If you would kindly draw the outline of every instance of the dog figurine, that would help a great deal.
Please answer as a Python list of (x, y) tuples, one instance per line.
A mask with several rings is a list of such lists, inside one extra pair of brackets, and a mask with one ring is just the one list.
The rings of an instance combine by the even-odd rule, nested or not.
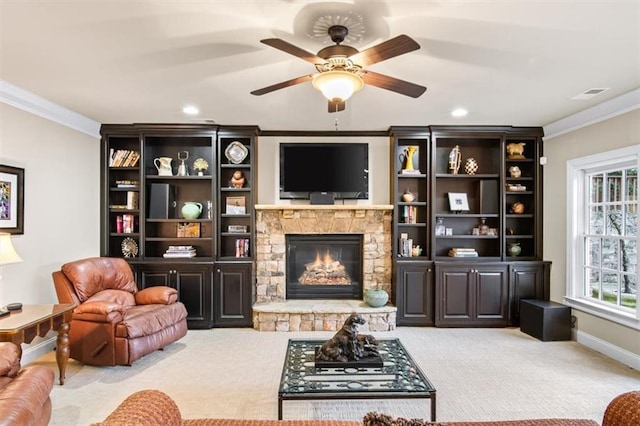
[[(378, 343), (373, 336), (363, 335), (359, 335), (358, 326), (366, 322), (362, 316), (356, 313), (352, 313), (347, 319), (341, 329), (330, 339), (321, 346), (316, 355), (316, 360), (321, 361), (330, 361), (343, 362), (354, 361), (366, 356), (370, 356), (373, 352), (371, 346)], [(378, 350), (375, 350), (376, 355)]]

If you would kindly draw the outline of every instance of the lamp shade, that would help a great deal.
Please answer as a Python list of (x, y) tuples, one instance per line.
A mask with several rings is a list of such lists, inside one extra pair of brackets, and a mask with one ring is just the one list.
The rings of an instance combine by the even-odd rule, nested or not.
[(12, 243), (11, 238), (11, 234), (5, 233), (0, 233), (0, 265), (22, 262), (22, 260), (15, 250)]
[(346, 101), (354, 93), (360, 90), (364, 85), (362, 78), (351, 72), (340, 70), (332, 70), (315, 75), (312, 81), (313, 86), (318, 90), (322, 92), (327, 99), (333, 101)]

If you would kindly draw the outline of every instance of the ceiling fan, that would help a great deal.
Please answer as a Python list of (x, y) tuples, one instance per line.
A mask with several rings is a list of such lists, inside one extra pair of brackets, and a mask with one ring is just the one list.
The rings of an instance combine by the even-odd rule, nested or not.
[(262, 39), (261, 43), (283, 51), (315, 65), (317, 73), (305, 75), (256, 90), (250, 93), (259, 96), (281, 89), (310, 81), (317, 90), (321, 91), (328, 100), (328, 112), (337, 112), (345, 109), (345, 101), (355, 92), (367, 84), (415, 98), (419, 97), (426, 91), (426, 87), (363, 69), (367, 66), (419, 49), (420, 45), (410, 37), (406, 35), (400, 35), (360, 52), (353, 47), (341, 44), (348, 34), (348, 28), (341, 25), (334, 25), (328, 28), (328, 33), (331, 39), (335, 44), (321, 49), (316, 55), (278, 38)]

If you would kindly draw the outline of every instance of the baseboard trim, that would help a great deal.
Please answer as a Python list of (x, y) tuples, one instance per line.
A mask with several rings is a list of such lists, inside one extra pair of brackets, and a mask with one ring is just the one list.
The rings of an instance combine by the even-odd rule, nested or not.
[(596, 337), (584, 332), (578, 330), (575, 333), (575, 340), (579, 343), (618, 361), (636, 370), (640, 371), (640, 356)]
[(29, 345), (28, 347), (24, 348), (21, 360), (21, 365), (26, 365), (45, 355), (50, 352), (54, 351), (56, 349), (57, 337), (53, 336), (54, 337), (47, 338), (37, 343)]

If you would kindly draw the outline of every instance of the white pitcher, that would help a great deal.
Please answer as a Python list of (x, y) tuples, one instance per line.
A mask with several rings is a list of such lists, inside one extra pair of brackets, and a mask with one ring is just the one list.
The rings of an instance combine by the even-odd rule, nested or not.
[(154, 159), (154, 164), (158, 171), (158, 175), (163, 176), (173, 176), (171, 163), (173, 158), (167, 157), (159, 157)]

